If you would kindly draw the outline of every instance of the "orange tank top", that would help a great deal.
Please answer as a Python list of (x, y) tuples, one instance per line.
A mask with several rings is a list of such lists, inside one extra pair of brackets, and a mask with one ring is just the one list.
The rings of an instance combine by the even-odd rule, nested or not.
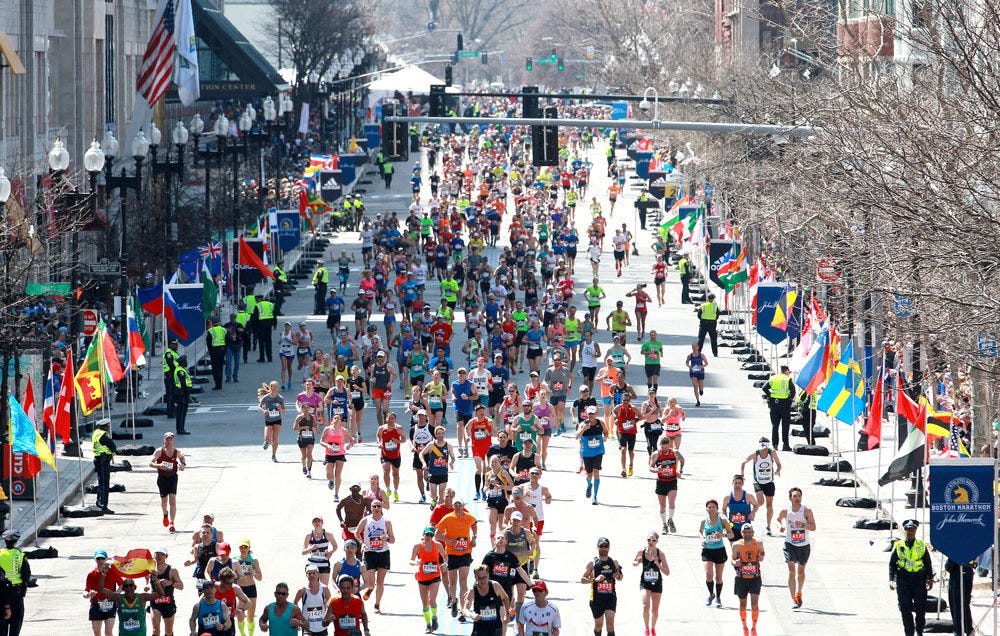
[(417, 570), (415, 577), (417, 581), (431, 581), (440, 577), (440, 566), (443, 560), (435, 545), (431, 550), (427, 550), (422, 544), (418, 553), (418, 559)]

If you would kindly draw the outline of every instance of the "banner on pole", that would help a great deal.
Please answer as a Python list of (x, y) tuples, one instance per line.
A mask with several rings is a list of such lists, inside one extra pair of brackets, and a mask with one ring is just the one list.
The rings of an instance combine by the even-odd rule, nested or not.
[(323, 201), (329, 204), (333, 203), (343, 195), (343, 170), (323, 170), (318, 173), (319, 179), (319, 194)]
[[(233, 264), (233, 274), (234, 280), (238, 281), (241, 286), (245, 286), (249, 292), (257, 284), (263, 280), (263, 275), (257, 268), (252, 265), (241, 265), (239, 261), (239, 247), (238, 238), (232, 242)], [(243, 238), (246, 243), (262, 261), (264, 259), (264, 240), (261, 238)]]
[(727, 260), (727, 257), (732, 251), (739, 252), (739, 244), (729, 239), (712, 239), (710, 242), (708, 255), (710, 280), (719, 288), (725, 288), (719, 277), (718, 270)]
[(176, 320), (185, 328), (186, 334), (179, 334), (170, 329), (169, 337), (178, 339), (181, 345), (187, 346), (193, 343), (205, 333), (205, 318), (203, 312), (203, 284), (178, 284), (165, 286), (165, 293), (172, 297), (173, 303), (172, 307)]
[(994, 481), (994, 464), (992, 459), (952, 459), (932, 459), (930, 467), (930, 540), (934, 547), (957, 563), (968, 563), (992, 546), (995, 540)]
[(771, 326), (776, 311), (786, 287), (785, 283), (761, 283), (757, 287), (756, 328), (759, 334), (769, 342), (775, 345), (779, 344), (785, 340), (787, 336), (786, 330)]
[(301, 218), (297, 210), (281, 210), (276, 213), (277, 219), (277, 242), (279, 247), (282, 251), (286, 252), (295, 248), (300, 244), (301, 236)]

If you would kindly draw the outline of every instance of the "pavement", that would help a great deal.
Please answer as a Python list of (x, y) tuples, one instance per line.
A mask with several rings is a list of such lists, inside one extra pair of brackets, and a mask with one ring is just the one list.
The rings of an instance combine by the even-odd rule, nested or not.
[[(333, 502), (318, 463), (316, 479), (304, 479), (288, 416), (276, 464), (261, 447), (262, 429), (254, 392), (261, 382), (277, 377), (279, 366), (251, 363), (242, 370), (240, 384), (226, 384), (222, 392), (207, 392), (188, 418), (192, 436), (177, 439), (189, 467), (180, 476), (178, 532), (171, 536), (162, 525), (154, 471), (138, 460), (130, 473), (114, 473), (112, 481), (124, 484), (127, 492), (110, 496), (115, 516), (73, 521), (86, 529), (83, 538), (38, 540), (59, 549), (60, 558), (32, 562), (40, 586), (29, 592), (24, 634), (87, 633), (87, 601), (80, 595), (96, 549), (119, 555), (138, 547), (170, 549), (169, 563), (181, 568), (187, 588), (178, 593), (179, 616), (187, 616), (196, 599), (189, 568), (182, 565), (204, 512), (211, 512), (230, 543), (247, 536), (262, 567), (261, 604), (272, 600), (273, 585), (284, 580), (295, 590), (305, 582), (300, 547), (313, 515), (321, 515), (338, 538)], [(679, 305), (680, 287), (675, 270), (669, 273), (666, 306), (651, 305), (648, 321), (665, 342), (660, 397), (676, 395), (687, 412), (682, 449), (688, 464), (680, 486), (675, 520), (679, 532), (659, 538), (671, 568), (660, 609), (660, 634), (741, 634), (731, 571), (725, 573), (724, 609), (706, 608), (698, 528), (707, 498), (723, 499), (742, 460), (757, 447), (757, 438), (770, 432), (765, 406), (733, 355), (721, 348), (721, 358), (710, 360), (703, 406), (695, 408), (683, 362), (698, 329), (692, 307)], [(887, 580), (885, 533), (852, 529), (855, 520), (872, 512), (836, 507), (835, 501), (852, 490), (812, 485), (821, 476), (811, 465), (823, 459), (783, 454), (775, 514), (785, 505), (788, 487), (801, 486), (817, 520), (802, 609), (794, 610), (788, 592), (780, 538), (763, 537), (766, 548), (758, 632), (761, 636), (821, 630), (827, 635), (898, 633), (900, 619)], [(635, 477), (618, 478), (617, 448), (609, 447), (598, 507), (583, 499), (584, 478), (577, 474), (577, 444), (566, 437), (552, 438), (548, 470), (542, 480), (555, 497), (547, 509), (541, 573), (550, 586), (550, 600), (561, 608), (564, 635), (593, 634), (587, 602), (588, 588), (576, 582), (596, 552), (596, 537), (609, 536), (612, 556), (624, 565), (625, 579), (619, 587), (617, 633), (630, 636), (643, 633), (637, 571), (631, 560), (645, 544), (645, 534), (660, 527), (652, 478), (640, 468), (646, 455), (639, 450)], [(429, 516), (428, 506), (418, 504), (413, 474), (404, 464), (401, 500), (386, 511), (397, 535), (381, 615), (367, 604), (373, 634), (415, 634), (424, 632), (419, 602), (407, 556)], [(634, 191), (627, 189), (608, 225), (630, 224), (640, 249), (621, 278), (615, 278), (610, 250), (601, 261), (601, 277), (610, 305), (638, 283), (650, 281), (652, 234), (635, 230)], [(369, 406), (364, 421), (366, 443), (349, 451), (344, 474), (345, 485), (380, 471), (374, 439), (375, 417)], [(302, 283), (284, 305), (288, 321), (305, 319), (316, 336), (318, 349), (328, 349), (331, 341), (322, 316), (311, 315), (312, 288)], [(403, 216), (410, 199), (405, 175), (398, 175), (390, 191), (377, 182), (366, 187), (368, 215), (395, 210)], [(459, 459), (452, 484), (467, 501), (472, 497), (473, 462)], [(595, 167), (591, 191), (606, 203), (603, 146), (591, 152)], [(645, 380), (633, 331), (627, 380), (641, 390)], [(327, 255), (345, 249), (361, 255), (356, 232), (335, 235)], [(472, 629), (447, 615), (441, 594), (441, 634), (464, 635)], [(155, 443), (174, 424), (158, 416), (143, 443)], [(470, 509), (480, 521), (480, 536), (488, 536), (488, 514), (483, 503), (473, 502)], [(578, 257), (578, 293), (590, 282), (584, 249)], [(607, 349), (611, 335), (602, 328), (597, 339)], [(488, 548), (481, 543), (473, 554), (477, 563)], [(455, 349), (462, 347), (461, 329), (456, 329)], [(577, 212), (583, 233), (586, 208)], [(528, 374), (517, 374), (516, 379), (523, 386)], [(436, 289), (429, 302), (437, 304)]]

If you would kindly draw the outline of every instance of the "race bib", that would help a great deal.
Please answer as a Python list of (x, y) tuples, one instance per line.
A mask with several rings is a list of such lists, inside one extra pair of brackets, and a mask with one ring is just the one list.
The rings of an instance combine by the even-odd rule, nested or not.
[(559, 391), (563, 390), (564, 386), (564, 382), (554, 382), (553, 385), (553, 390), (555, 391)]
[(803, 543), (806, 538), (806, 530), (792, 530), (790, 534), (790, 539), (792, 543)]
[(636, 431), (636, 427), (634, 422), (630, 421), (622, 424), (623, 431), (627, 434), (634, 434)]
[(717, 532), (711, 532), (706, 537), (706, 541), (712, 543), (719, 543), (722, 539), (722, 535)]
[(601, 447), (601, 439), (597, 437), (590, 437), (587, 441), (588, 448), (596, 449)]
[(489, 436), (485, 430), (480, 429), (475, 431), (474, 431), (473, 435), (475, 440), (484, 440)]
[(495, 576), (501, 577), (505, 577), (509, 576), (510, 572), (510, 567), (506, 564), (498, 563), (493, 565), (493, 572)]
[(541, 347), (540, 343), (533, 342), (529, 342), (529, 349), (534, 350), (539, 350), (542, 348)]
[(277, 409), (271, 409), (267, 411), (267, 414), (269, 418), (276, 418), (280, 417), (280, 411)]
[(421, 569), (423, 574), (427, 574), (430, 575), (438, 573), (438, 564), (435, 562), (427, 562), (423, 564)]
[(613, 382), (612, 378), (606, 376), (603, 380), (603, 384), (607, 386), (612, 386)]
[(481, 609), (479, 613), (481, 621), (497, 621), (497, 611), (495, 607), (486, 607)]
[(599, 593), (612, 593), (614, 590), (614, 583), (610, 581), (603, 581), (596, 584), (596, 591)]
[(679, 432), (681, 428), (679, 423), (673, 422), (667, 422), (665, 430), (669, 432)]
[(134, 618), (129, 618), (121, 623), (121, 627), (123, 631), (128, 632), (138, 632), (140, 627), (139, 621)]
[(742, 563), (739, 568), (739, 572), (741, 576), (748, 577), (756, 577), (758, 572), (758, 563)]
[(306, 620), (313, 621), (322, 620), (325, 613), (323, 608), (309, 608), (304, 612)]
[(659, 354), (655, 352), (650, 352), (647, 354), (647, 358), (652, 361), (655, 361), (659, 359)]
[(307, 348), (301, 348), (301, 347), (297, 349), (297, 352), (299, 356), (303, 356), (309, 354), (311, 349)]
[(437, 467), (447, 467), (447, 459), (443, 457), (438, 457), (433, 460), (433, 465)]
[(470, 542), (468, 538), (457, 538), (454, 548), (458, 551), (464, 551), (469, 549), (469, 544)]
[(382, 550), (385, 546), (385, 539), (380, 537), (378, 538), (373, 538), (369, 540), (371, 550)]
[(114, 609), (114, 602), (107, 599), (102, 600), (98, 601), (97, 605), (102, 612), (108, 612)]
[(441, 408), (443, 403), (441, 398), (437, 396), (431, 396), (429, 399), (429, 403), (432, 409)]
[(646, 582), (655, 582), (659, 580), (659, 570), (645, 569), (647, 570), (643, 570), (643, 580)]
[(345, 616), (337, 618), (338, 627), (343, 630), (347, 630), (354, 629), (357, 624), (357, 619), (353, 616)]
[(300, 435), (301, 439), (308, 440), (314, 440), (314, 433), (311, 429), (309, 430), (301, 430)]
[(395, 451), (398, 447), (398, 443), (394, 440), (389, 440), (385, 442), (384, 447), (386, 451)]
[(172, 462), (162, 462), (162, 469), (169, 472), (174, 470), (175, 464)]
[(732, 523), (744, 523), (746, 520), (746, 515), (742, 513), (733, 513), (730, 519)]
[(522, 442), (528, 440), (533, 439), (533, 435), (529, 432), (521, 432), (519, 436), (522, 441)]
[(211, 614), (203, 617), (201, 622), (204, 628), (214, 629), (218, 622), (218, 618), (215, 614)]
[(502, 489), (498, 488), (491, 488), (487, 490), (487, 498), (500, 498), (503, 493)]
[(661, 466), (658, 470), (658, 476), (665, 478), (673, 478), (675, 475), (675, 466)]
[(244, 576), (248, 576), (253, 573), (254, 569), (252, 563), (241, 563), (240, 565), (242, 572)]
[(361, 399), (362, 395), (363, 394), (359, 391), (352, 391), (351, 393), (352, 399), (357, 400)]
[(329, 447), (332, 454), (339, 454), (341, 451), (341, 445), (336, 443), (332, 443)]

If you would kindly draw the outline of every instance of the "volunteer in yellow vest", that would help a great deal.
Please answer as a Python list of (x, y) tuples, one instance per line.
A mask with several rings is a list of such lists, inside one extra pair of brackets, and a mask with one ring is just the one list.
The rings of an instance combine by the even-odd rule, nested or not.
[(177, 363), (179, 342), (175, 339), (171, 339), (168, 344), (162, 355), (162, 363), (163, 379), (165, 394), (164, 401), (166, 405), (166, 416), (169, 418), (174, 418), (173, 373)]
[(277, 316), (282, 315), (282, 307), (285, 295), (284, 291), (288, 283), (288, 277), (286, 272), (279, 266), (275, 266), (272, 270), (274, 274), (273, 291), (272, 295), (275, 300), (275, 312)]
[(324, 260), (320, 259), (316, 270), (312, 279), (312, 284), (314, 287), (314, 314), (321, 314), (325, 313), (325, 309), (324, 305), (327, 294), (329, 279), (329, 272), (325, 265)]
[(682, 287), (681, 292), (681, 304), (692, 304), (690, 297), (691, 264), (683, 254), (677, 264), (677, 265)]
[(28, 582), (32, 578), (27, 556), (15, 546), (20, 537), (19, 532), (11, 528), (3, 533), (5, 548), (0, 553), (0, 567), (3, 571), (6, 579), (10, 585), (8, 589), (0, 585), (0, 603), (3, 607), (4, 615), (8, 609), (10, 613), (6, 620), (6, 630), (2, 633), (14, 636), (19, 636), (24, 616), (24, 599)]
[(259, 296), (257, 300), (257, 304), (255, 312), (252, 316), (250, 323), (255, 325), (255, 333), (258, 344), (259, 356), (257, 362), (272, 361), (272, 335), (276, 322), (275, 309), (273, 303)]
[(355, 224), (354, 231), (360, 231), (364, 217), (365, 206), (363, 202), (360, 194), (355, 194), (353, 202)]
[(116, 447), (110, 432), (111, 420), (107, 418), (98, 421), (92, 434), (92, 442), (95, 470), (97, 477), (97, 500), (96, 505), (106, 514), (115, 514), (108, 507), (108, 502), (110, 483), (110, 466)]
[(386, 160), (382, 165), (383, 176), (385, 184), (386, 189), (390, 189), (394, 168), (392, 162)]
[[(247, 325), (249, 333), (248, 338), (248, 343), (245, 347), (245, 356), (251, 350), (257, 351), (258, 343), (256, 336), (257, 330), (255, 315), (257, 300), (253, 294), (248, 294), (243, 299), (246, 310), (250, 317)], [(245, 357), (244, 362), (247, 361)]]
[(242, 356), (244, 365), (248, 363), (249, 352), (251, 348), (251, 325), (250, 325), (252, 314), (247, 308), (244, 302), (240, 302), (236, 316), (236, 321), (243, 329)]
[(790, 452), (789, 437), (791, 407), (795, 394), (795, 386), (790, 376), (789, 366), (780, 366), (780, 372), (771, 376), (764, 388), (768, 403), (772, 428), (771, 440), (776, 449), (778, 443), (780, 426), (782, 444), (782, 450)]
[(645, 230), (646, 228), (646, 220), (647, 210), (649, 206), (649, 197), (648, 190), (643, 189), (637, 199), (635, 206), (638, 212), (640, 227), (640, 229)]
[(189, 406), (192, 384), (192, 380), (187, 370), (187, 356), (180, 356), (172, 379), (174, 384), (175, 410), (176, 415), (175, 424), (175, 429), (177, 434), (184, 435), (190, 434), (186, 429), (186, 418)]
[(898, 605), (900, 611), (905, 635), (922, 634), (925, 626), (925, 612), (927, 601), (927, 592), (932, 588), (935, 579), (929, 550), (922, 540), (916, 539), (916, 531), (919, 525), (918, 521), (911, 519), (903, 522), (905, 539), (896, 541), (890, 554), (889, 567), (890, 589), (896, 589)]
[(213, 319), (208, 321), (209, 326), (206, 331), (206, 341), (210, 358), (210, 362), (213, 379), (215, 384), (211, 390), (222, 390), (226, 345), (227, 330), (219, 323), (218, 319)]
[(718, 357), (717, 322), (719, 314), (719, 308), (715, 301), (716, 296), (712, 293), (708, 293), (706, 302), (699, 305), (697, 311), (699, 319), (699, 328), (698, 339), (699, 349), (704, 350), (704, 345), (707, 334), (710, 339), (713, 356)]

